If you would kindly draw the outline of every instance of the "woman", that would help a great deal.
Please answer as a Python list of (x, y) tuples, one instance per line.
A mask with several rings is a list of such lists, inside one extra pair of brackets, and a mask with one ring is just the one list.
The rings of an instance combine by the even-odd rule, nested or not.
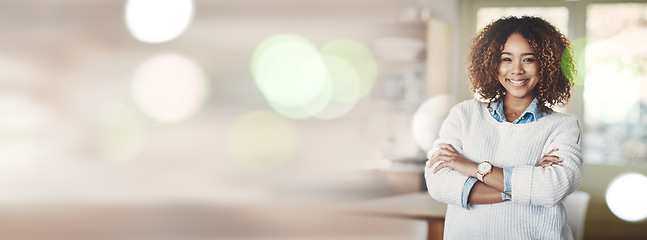
[(570, 97), (574, 68), (569, 41), (550, 24), (538, 17), (504, 17), (486, 26), (474, 39), (469, 58), (469, 78), (473, 91), (479, 94), (482, 100), (468, 100), (453, 107), (439, 132), (439, 138), (428, 153), (429, 160), (425, 172), (428, 190), (433, 198), (449, 204), (446, 215), (444, 239), (573, 239), (572, 233), (566, 224), (566, 212), (560, 201), (579, 187), (581, 176), (581, 131), (577, 118), (573, 115), (553, 111), (551, 107), (565, 105)]

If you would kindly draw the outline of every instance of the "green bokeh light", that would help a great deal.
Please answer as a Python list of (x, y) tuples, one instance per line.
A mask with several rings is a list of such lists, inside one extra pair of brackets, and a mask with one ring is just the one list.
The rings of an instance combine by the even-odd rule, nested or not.
[(346, 61), (355, 69), (360, 83), (360, 91), (359, 98), (366, 96), (372, 89), (375, 83), (377, 75), (377, 63), (371, 51), (361, 44), (351, 40), (341, 39), (331, 41), (323, 46), (320, 53), (324, 56), (332, 56), (337, 57)]
[[(584, 37), (582, 38), (578, 38), (571, 42), (571, 45), (573, 56), (569, 55), (563, 55), (563, 61), (565, 57), (573, 57), (574, 62), (575, 66), (576, 74), (574, 82), (577, 85), (584, 85), (584, 80), (586, 77), (585, 59), (585, 55), (586, 49), (588, 45), (592, 40), (589, 38)], [(568, 72), (565, 69), (564, 72)]]
[(355, 106), (356, 102), (370, 92), (375, 82), (377, 73), (377, 65), (372, 53), (365, 46), (350, 40), (334, 40), (326, 44), (320, 51), (315, 48), (313, 44), (304, 37), (294, 34), (278, 34), (265, 40), (256, 48), (251, 61), (251, 71), (255, 81), (260, 90), (266, 98), (269, 105), (278, 113), (288, 118), (299, 119), (314, 117), (325, 119), (337, 118), (346, 114)]
[(331, 56), (325, 56), (324, 58), (330, 77), (332, 88), (332, 96), (330, 101), (323, 110), (316, 114), (316, 117), (322, 119), (332, 119), (340, 117), (350, 112), (360, 98), (360, 82), (356, 72), (352, 66), (345, 60)]
[(255, 82), (266, 98), (271, 107), (284, 116), (298, 119), (310, 117), (322, 110), (330, 100), (331, 94), (331, 83), (329, 74), (323, 59), (315, 47), (306, 39), (300, 36), (292, 34), (279, 34), (264, 41), (258, 46), (252, 58), (251, 67)]

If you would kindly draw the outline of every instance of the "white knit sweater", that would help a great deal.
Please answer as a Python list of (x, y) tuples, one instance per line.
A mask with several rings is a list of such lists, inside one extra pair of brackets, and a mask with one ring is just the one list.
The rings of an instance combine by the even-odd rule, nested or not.
[[(474, 100), (468, 100), (453, 107), (439, 132), (439, 139), (433, 144), (447, 143), (452, 145), (467, 158), (476, 162), (490, 161), (494, 166), (501, 167), (515, 166), (511, 176), (512, 194), (512, 201), (494, 204), (472, 205), (469, 210), (461, 208), (461, 198), (463, 187), (467, 177), (449, 168), (444, 168), (434, 174), (433, 170), (437, 165), (426, 168), (425, 175), (429, 194), (435, 199), (449, 204), (446, 215), (444, 235), (445, 239), (573, 239), (572, 233), (566, 225), (566, 211), (561, 203), (562, 199), (577, 189), (580, 183), (582, 159), (581, 150), (581, 132), (578, 120), (574, 115), (554, 112), (534, 122), (522, 124), (500, 123), (491, 116), (485, 103)], [(541, 158), (553, 149), (560, 149), (552, 154), (559, 157), (562, 161), (563, 166), (535, 167)], [(429, 151), (428, 156), (434, 153), (438, 148), (434, 148)]]

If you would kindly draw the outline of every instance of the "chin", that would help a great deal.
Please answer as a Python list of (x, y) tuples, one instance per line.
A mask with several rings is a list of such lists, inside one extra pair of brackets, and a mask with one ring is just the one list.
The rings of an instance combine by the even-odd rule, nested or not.
[(534, 97), (531, 93), (527, 92), (509, 92), (510, 95), (516, 98), (534, 98)]

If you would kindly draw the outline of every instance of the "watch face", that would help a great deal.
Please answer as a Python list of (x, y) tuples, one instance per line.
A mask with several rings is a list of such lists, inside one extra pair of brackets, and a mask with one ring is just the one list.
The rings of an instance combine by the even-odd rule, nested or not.
[(481, 173), (485, 173), (490, 171), (491, 169), (491, 165), (487, 163), (484, 163), (486, 162), (480, 164), (479, 163), (478, 168)]

